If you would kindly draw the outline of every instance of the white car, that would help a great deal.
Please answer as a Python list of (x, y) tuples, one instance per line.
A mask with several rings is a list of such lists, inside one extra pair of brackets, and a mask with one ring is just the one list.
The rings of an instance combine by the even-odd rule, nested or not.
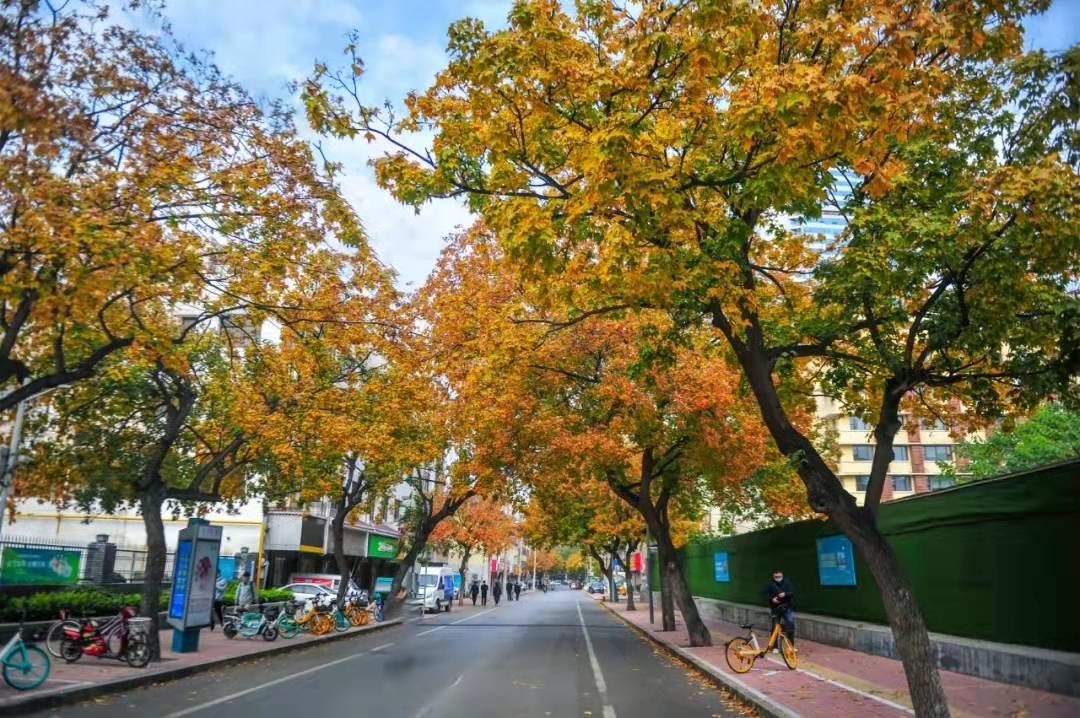
[(313, 601), (320, 596), (329, 596), (336, 599), (336, 593), (324, 586), (311, 583), (292, 583), (280, 588), (291, 591), (295, 600), (299, 602)]

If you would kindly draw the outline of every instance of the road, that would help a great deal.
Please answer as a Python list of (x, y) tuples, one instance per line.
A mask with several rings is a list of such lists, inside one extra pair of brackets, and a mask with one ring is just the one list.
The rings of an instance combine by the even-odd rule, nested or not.
[(153, 716), (157, 718), (330, 718), (340, 716), (442, 718), (595, 716), (599, 718), (733, 717), (747, 714), (702, 677), (666, 656), (584, 593), (563, 589), (492, 607), (414, 619), (402, 626), (302, 651), (243, 664), (34, 715), (70, 718), (117, 718), (121, 716)]

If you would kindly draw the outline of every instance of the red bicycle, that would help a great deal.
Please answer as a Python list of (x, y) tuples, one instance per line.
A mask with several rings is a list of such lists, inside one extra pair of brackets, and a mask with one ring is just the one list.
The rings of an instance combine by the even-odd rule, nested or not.
[(60, 648), (61, 657), (68, 663), (76, 662), (82, 655), (126, 661), (132, 667), (145, 667), (150, 661), (150, 651), (145, 634), (131, 630), (130, 621), (136, 614), (136, 610), (131, 606), (123, 608), (117, 616), (102, 622), (86, 619), (76, 628), (65, 626)]

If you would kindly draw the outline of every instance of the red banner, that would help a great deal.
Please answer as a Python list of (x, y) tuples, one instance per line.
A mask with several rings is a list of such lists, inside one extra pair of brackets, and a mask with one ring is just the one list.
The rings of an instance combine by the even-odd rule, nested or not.
[(643, 570), (643, 560), (641, 552), (637, 551), (631, 555), (631, 563), (630, 567), (632, 572), (641, 573)]

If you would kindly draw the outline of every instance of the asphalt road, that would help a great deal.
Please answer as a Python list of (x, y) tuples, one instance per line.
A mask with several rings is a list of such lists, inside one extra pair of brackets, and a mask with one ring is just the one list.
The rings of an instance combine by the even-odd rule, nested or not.
[(595, 716), (599, 718), (731, 717), (747, 715), (734, 702), (696, 673), (675, 662), (580, 591), (561, 590), (535, 595), (482, 612), (441, 614), (379, 632), (299, 652), (267, 658), (34, 715), (70, 718), (117, 718), (124, 715), (163, 718), (336, 718), (340, 716), (440, 718)]

